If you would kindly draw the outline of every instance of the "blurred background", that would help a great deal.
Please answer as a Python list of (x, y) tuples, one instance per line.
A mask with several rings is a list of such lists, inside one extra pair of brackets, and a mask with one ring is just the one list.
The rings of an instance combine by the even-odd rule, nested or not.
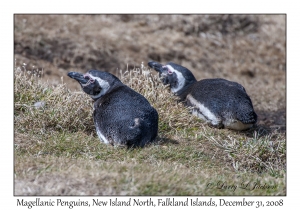
[(255, 109), (258, 115), (259, 123), (279, 132), (286, 132), (286, 15), (252, 15), (248, 14), (222, 15), (136, 15), (103, 15), (23, 15), (14, 15), (14, 46), (15, 66), (28, 71), (43, 71), (42, 79), (54, 85), (61, 83), (61, 77), (71, 90), (79, 90), (79, 85), (65, 75), (70, 71), (76, 71), (85, 72), (90, 69), (97, 69), (110, 72), (118, 76), (120, 70), (128, 70), (141, 66), (142, 61), (145, 66), (148, 61), (152, 60), (164, 63), (171, 61), (182, 65), (190, 69), (198, 80), (208, 78), (223, 78), (237, 82), (243, 85), (251, 98)]

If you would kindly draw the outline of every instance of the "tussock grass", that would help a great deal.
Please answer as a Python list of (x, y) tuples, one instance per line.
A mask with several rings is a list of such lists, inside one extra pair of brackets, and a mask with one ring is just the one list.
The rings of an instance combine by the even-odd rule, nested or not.
[[(92, 112), (92, 100), (86, 95), (82, 93), (71, 93), (66, 87), (64, 83), (62, 83), (56, 86), (52, 86), (46, 83), (41, 83), (37, 74), (31, 73), (27, 75), (27, 72), (17, 68), (15, 76), (14, 85), (15, 92), (14, 96), (15, 104), (15, 119), (21, 126), (17, 127), (18, 132), (30, 132), (43, 134), (43, 133), (55, 131), (62, 131), (67, 130), (71, 132), (81, 131), (90, 132), (94, 129), (92, 125), (93, 123), (91, 116)], [(39, 108), (35, 106), (35, 102), (42, 102), (46, 104)]]
[[(210, 128), (197, 118), (189, 114), (189, 110), (182, 105), (159, 80), (158, 75), (154, 74), (142, 64), (140, 67), (120, 72), (119, 78), (127, 85), (146, 97), (159, 114), (159, 130), (157, 141), (144, 148), (130, 149), (117, 148), (101, 143), (96, 134), (92, 119), (92, 100), (82, 92), (72, 92), (67, 89), (63, 81), (57, 85), (42, 83), (38, 76), (33, 74), (29, 75), (18, 67), (15, 71), (15, 113), (14, 117), (15, 135), (15, 195), (22, 195), (286, 195), (285, 183), (286, 165), (286, 140), (283, 134), (267, 130), (259, 125), (254, 129), (244, 132), (239, 132)], [(225, 183), (238, 185), (242, 182), (248, 182), (275, 185), (277, 189), (252, 190), (238, 189), (234, 191), (219, 189), (215, 187), (207, 189), (207, 183)], [(35, 102), (44, 102), (44, 106), (36, 107)]]

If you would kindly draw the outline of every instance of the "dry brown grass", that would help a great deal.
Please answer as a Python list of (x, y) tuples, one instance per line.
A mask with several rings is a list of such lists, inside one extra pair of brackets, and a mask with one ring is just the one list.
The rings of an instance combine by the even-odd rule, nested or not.
[[(237, 174), (233, 174), (217, 168), (209, 169), (198, 168), (192, 169), (188, 169), (184, 165), (176, 164), (172, 164), (161, 161), (152, 164), (124, 161), (119, 161), (113, 164), (103, 160), (96, 161), (83, 159), (77, 159), (55, 158), (50, 156), (33, 158), (21, 160), (16, 158), (15, 167), (21, 169), (25, 164), (27, 171), (22, 171), (16, 170), (15, 187), (15, 195), (117, 195), (267, 195), (265, 194), (280, 195), (285, 194), (286, 189), (284, 180), (279, 180), (273, 177), (265, 176), (258, 177), (254, 175)], [(207, 188), (208, 182), (215, 183), (221, 181), (228, 185), (246, 183), (250, 182), (253, 188), (254, 183), (259, 180), (261, 184), (277, 185), (276, 190), (246, 190), (239, 188), (235, 190), (222, 190), (215, 187), (211, 189)]]
[[(91, 112), (91, 101), (83, 94), (69, 91), (64, 84), (53, 86), (41, 83), (39, 79), (20, 70), (15, 72), (15, 195), (57, 195), (61, 194), (68, 195), (118, 195), (122, 194), (136, 195), (254, 195), (285, 194), (285, 175), (286, 159), (285, 136), (275, 132), (270, 133), (259, 126), (255, 129), (247, 132), (235, 132), (228, 130), (220, 130), (209, 127), (193, 116), (189, 112), (181, 103), (177, 103), (166, 87), (161, 84), (157, 74), (153, 75), (148, 68), (142, 67), (121, 74), (120, 78), (124, 83), (144, 95), (157, 110), (159, 114), (159, 134), (156, 142), (145, 148), (129, 150), (112, 147), (101, 143), (97, 137), (93, 126)], [(275, 190), (267, 191), (256, 190), (252, 191), (241, 189), (234, 192), (217, 189), (206, 189), (207, 182), (218, 183), (220, 180), (234, 184), (242, 180), (266, 182), (278, 186)], [(32, 105), (41, 99), (45, 102), (45, 106), (37, 109)], [(70, 174), (69, 167), (74, 168)]]
[[(22, 71), (19, 67), (15, 75), (15, 83), (14, 88), (15, 92), (14, 96), (15, 104), (15, 121), (22, 125), (20, 132), (27, 133), (42, 133), (51, 131), (61, 131), (67, 128), (72, 132), (83, 130), (90, 133), (94, 128), (92, 125), (93, 124), (92, 115), (92, 100), (81, 92), (73, 93), (71, 94), (64, 83), (59, 84), (55, 88), (48, 84), (41, 82), (39, 78), (34, 75), (28, 76), (26, 71)], [(43, 102), (45, 105), (39, 108), (35, 106), (35, 102)], [(72, 114), (68, 114), (69, 110), (73, 110)]]
[[(15, 166), (15, 195), (194, 195), (286, 195), (286, 101), (285, 16), (280, 15), (89, 15), (15, 15), (15, 71), (14, 88)], [(66, 76), (68, 71), (85, 71), (90, 68), (109, 71), (117, 75), (124, 83), (144, 95), (159, 113), (159, 134), (156, 142), (143, 149), (128, 150), (111, 147), (101, 144), (95, 132), (92, 120), (92, 100), (79, 90), (79, 86)], [(220, 77), (241, 83), (246, 89), (258, 114), (258, 126), (250, 131), (240, 132), (210, 128), (196, 118), (190, 115), (188, 110), (171, 95), (170, 91), (159, 82), (157, 75), (145, 66), (149, 59), (163, 62), (172, 61), (188, 67), (198, 79)], [(256, 190), (250, 191), (239, 189), (234, 192), (215, 188), (205, 189), (208, 182), (216, 183), (222, 180), (228, 184), (238, 184), (243, 181), (252, 183), (256, 181), (278, 186), (275, 190)], [(43, 108), (35, 108), (34, 104), (41, 101), (46, 102)], [(42, 78), (29, 76), (34, 72)]]

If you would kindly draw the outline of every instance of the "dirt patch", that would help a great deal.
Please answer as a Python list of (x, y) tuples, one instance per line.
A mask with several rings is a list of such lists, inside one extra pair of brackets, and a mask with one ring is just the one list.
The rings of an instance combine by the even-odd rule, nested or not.
[(268, 127), (272, 129), (275, 129), (280, 132), (286, 132), (286, 110), (284, 109), (278, 109), (280, 110), (272, 111), (267, 111), (263, 110), (263, 111), (260, 110), (256, 111), (258, 115), (258, 124), (260, 124)]

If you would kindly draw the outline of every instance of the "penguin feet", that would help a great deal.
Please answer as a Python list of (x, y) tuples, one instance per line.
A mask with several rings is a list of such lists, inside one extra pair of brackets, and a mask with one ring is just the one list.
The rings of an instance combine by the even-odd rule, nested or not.
[(225, 128), (223, 124), (222, 123), (214, 124), (210, 122), (207, 123), (209, 127), (220, 129), (221, 129)]

